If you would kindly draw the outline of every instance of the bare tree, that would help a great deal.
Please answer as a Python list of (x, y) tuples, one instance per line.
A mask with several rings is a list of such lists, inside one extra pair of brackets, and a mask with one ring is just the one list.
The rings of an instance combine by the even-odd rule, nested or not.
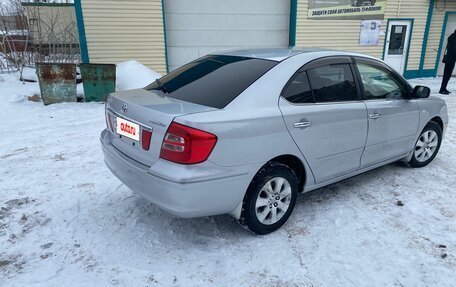
[(80, 62), (79, 40), (77, 26), (74, 16), (74, 11), (72, 8), (68, 9), (68, 6), (57, 7), (27, 6), (26, 8), (29, 21), (29, 28), (30, 34), (33, 40), (33, 48), (37, 62), (76, 63)]
[(48, 1), (44, 0), (38, 1), (27, 1), (35, 3), (28, 4), (24, 1), (18, 0), (4, 0), (0, 2), (0, 72), (22, 71), (22, 67), (27, 66), (33, 67), (36, 62), (73, 63), (80, 63), (79, 39), (77, 25), (73, 7), (64, 5), (60, 6), (49, 6), (39, 5), (39, 2), (69, 3), (73, 1)]
[(29, 35), (27, 27), (27, 19), (22, 5), (20, 0), (8, 0), (0, 2), (0, 72), (8, 72), (22, 70), (21, 68), (30, 61), (29, 44)]

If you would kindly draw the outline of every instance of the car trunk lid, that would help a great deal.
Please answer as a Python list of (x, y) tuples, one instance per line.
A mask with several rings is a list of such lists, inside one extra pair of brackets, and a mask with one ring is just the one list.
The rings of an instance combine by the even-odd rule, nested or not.
[[(217, 109), (205, 106), (182, 101), (168, 97), (162, 92), (153, 90), (149, 91), (142, 89), (136, 89), (134, 90), (124, 91), (111, 94), (108, 100), (106, 108), (109, 115), (108, 119), (110, 127), (111, 137), (112, 144), (121, 152), (139, 162), (146, 165), (151, 166), (159, 159), (162, 142), (168, 128), (174, 118), (178, 116), (209, 111)], [(144, 149), (142, 145), (143, 140), (142, 135), (144, 130), (152, 132), (149, 149)], [(127, 130), (127, 132), (135, 132), (135, 136), (127, 135), (123, 131), (124, 125), (120, 131), (120, 124), (125, 124), (130, 128), (139, 128), (139, 130)], [(129, 136), (137, 138), (132, 140)], [(119, 121), (119, 129), (117, 126)], [(123, 120), (116, 120), (119, 118)]]

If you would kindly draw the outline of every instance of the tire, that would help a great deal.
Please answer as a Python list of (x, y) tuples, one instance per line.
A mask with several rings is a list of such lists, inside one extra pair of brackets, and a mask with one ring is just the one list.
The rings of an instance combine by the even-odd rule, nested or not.
[(435, 157), (439, 151), (442, 139), (442, 130), (440, 126), (435, 122), (431, 121), (425, 127), (421, 133), (420, 136), (415, 144), (411, 160), (409, 162), (410, 166), (415, 167), (423, 167), (429, 164)]
[(359, 0), (357, 1), (355, 6), (358, 7), (362, 6), (363, 0)]
[(274, 162), (266, 165), (256, 174), (249, 186), (245, 196), (240, 220), (239, 221), (243, 226), (255, 233), (261, 235), (270, 233), (280, 228), (287, 220), (291, 214), (295, 205), (298, 191), (298, 180), (293, 170), (286, 165)]

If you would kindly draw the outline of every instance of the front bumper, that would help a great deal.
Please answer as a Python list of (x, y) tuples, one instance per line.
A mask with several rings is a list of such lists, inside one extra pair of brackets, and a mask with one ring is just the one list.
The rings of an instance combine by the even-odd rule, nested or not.
[(109, 131), (104, 130), (100, 138), (106, 164), (113, 174), (128, 187), (167, 212), (177, 216), (187, 218), (232, 213), (243, 199), (246, 190), (252, 176), (245, 168), (223, 168), (207, 162), (208, 168), (201, 169), (202, 167), (181, 165), (160, 160), (152, 167), (146, 166), (123, 154), (111, 144)]

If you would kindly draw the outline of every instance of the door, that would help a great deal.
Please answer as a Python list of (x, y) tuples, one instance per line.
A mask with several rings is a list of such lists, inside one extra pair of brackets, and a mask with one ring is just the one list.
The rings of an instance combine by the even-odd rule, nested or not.
[(393, 21), (389, 21), (388, 28), (388, 32), (386, 36), (386, 43), (384, 53), (384, 61), (402, 75), (404, 74), (406, 66), (406, 62), (407, 54), (410, 42), (411, 28), (411, 20), (395, 20)]
[[(448, 14), (447, 22), (443, 41), (442, 49), (439, 60), (438, 70), (437, 75), (439, 76), (443, 76), (444, 65), (442, 62), (445, 51), (447, 44), (448, 37), (456, 30), (456, 14), (454, 13), (450, 13), (452, 14)], [(454, 72), (453, 70), (453, 75), (456, 75), (456, 68)]]
[(222, 50), (257, 47), (264, 48), (289, 47), (289, 25), (290, 1), (282, 0), (199, 0), (168, 0), (164, 2), (169, 70), (171, 71), (195, 59), (215, 51)]
[(419, 122), (419, 107), (417, 101), (408, 99), (408, 94), (411, 89), (405, 81), (397, 75), (384, 64), (374, 60), (362, 59), (356, 59), (356, 66), (360, 76), (362, 84), (362, 90), (367, 110), (368, 118), (368, 136), (365, 149), (361, 162), (361, 167), (365, 167), (379, 163), (400, 156), (404, 155), (411, 151), (413, 148)]
[(295, 74), (285, 88), (279, 102), (279, 106), (284, 118), (288, 131), (305, 157), (315, 177), (316, 183), (320, 183), (348, 173), (358, 169), (367, 134), (367, 118), (365, 105), (358, 97), (357, 91), (350, 63), (350, 58), (345, 57), (313, 62), (311, 67), (305, 67)]

